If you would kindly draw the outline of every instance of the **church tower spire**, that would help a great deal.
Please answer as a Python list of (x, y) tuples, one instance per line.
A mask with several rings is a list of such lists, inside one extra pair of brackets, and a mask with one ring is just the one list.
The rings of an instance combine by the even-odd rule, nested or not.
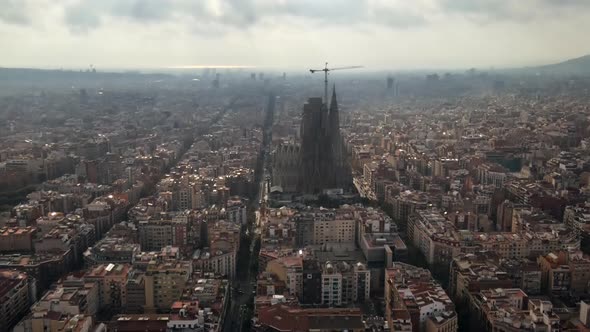
[(332, 113), (332, 111), (338, 112), (338, 107), (336, 94), (335, 87), (335, 83), (333, 86), (333, 93), (331, 98), (330, 107), (330, 113)]
[(334, 84), (330, 107), (330, 111), (329, 115), (330, 121), (330, 142), (332, 153), (331, 152), (332, 160), (332, 164), (334, 168), (332, 182), (332, 188), (342, 188), (343, 172), (342, 173), (343, 166), (342, 139), (340, 134), (339, 111), (339, 107), (338, 107), (336, 90)]
[(335, 139), (340, 136), (339, 129), (340, 131), (339, 116), (339, 110), (337, 101), (337, 97), (334, 83), (333, 91), (329, 108), (329, 117), (330, 135)]

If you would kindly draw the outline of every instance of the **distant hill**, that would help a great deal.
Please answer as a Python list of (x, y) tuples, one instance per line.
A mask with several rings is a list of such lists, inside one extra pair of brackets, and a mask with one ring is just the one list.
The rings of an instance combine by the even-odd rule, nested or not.
[(584, 56), (568, 60), (558, 63), (535, 67), (530, 67), (526, 69), (530, 70), (534, 70), (540, 73), (546, 74), (565, 75), (571, 75), (590, 76), (590, 55), (584, 55)]

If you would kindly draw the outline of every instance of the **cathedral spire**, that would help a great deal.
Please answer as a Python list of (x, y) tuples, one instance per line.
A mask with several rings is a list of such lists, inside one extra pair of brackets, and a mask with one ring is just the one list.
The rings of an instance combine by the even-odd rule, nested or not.
[(331, 113), (333, 110), (338, 111), (337, 96), (336, 98), (335, 83), (333, 86), (333, 93), (331, 99), (330, 108)]

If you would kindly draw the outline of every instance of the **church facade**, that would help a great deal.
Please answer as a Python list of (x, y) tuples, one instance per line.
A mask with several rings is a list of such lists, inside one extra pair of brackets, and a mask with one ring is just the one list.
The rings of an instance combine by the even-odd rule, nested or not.
[(304, 194), (320, 194), (329, 189), (348, 189), (352, 183), (350, 171), (345, 158), (342, 138), (340, 134), (340, 120), (336, 92), (334, 88), (330, 104), (324, 103), (321, 97), (312, 97), (304, 104), (300, 129), (300, 141), (297, 145), (292, 142), (279, 145), (274, 151), (273, 168), (273, 185), (280, 186), (284, 192), (296, 192)]

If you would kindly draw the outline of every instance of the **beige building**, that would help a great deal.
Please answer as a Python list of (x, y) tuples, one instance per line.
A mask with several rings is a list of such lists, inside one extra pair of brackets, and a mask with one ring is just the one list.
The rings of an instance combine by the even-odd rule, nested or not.
[(168, 310), (173, 302), (179, 299), (186, 284), (192, 273), (192, 266), (190, 262), (173, 260), (169, 262), (157, 262), (153, 261), (148, 264), (145, 279), (145, 291), (146, 311), (150, 312), (156, 309), (163, 310)]
[(272, 260), (266, 265), (266, 271), (277, 276), (278, 280), (285, 282), (290, 295), (301, 297), (303, 292), (303, 277), (302, 273), (303, 269), (303, 261), (301, 256), (287, 256)]
[(326, 243), (352, 243), (355, 239), (355, 220), (350, 217), (350, 219), (317, 220), (314, 224), (314, 236), (313, 245), (320, 245)]
[(122, 299), (123, 293), (125, 290), (128, 276), (131, 266), (127, 264), (103, 264), (91, 268), (84, 276), (84, 280), (96, 282), (98, 287), (99, 299), (99, 307), (102, 308), (108, 307), (115, 308), (120, 308), (123, 304)]
[(138, 270), (132, 270), (129, 275), (123, 294), (122, 299), (123, 312), (128, 313), (142, 313), (146, 303), (145, 291), (145, 272)]
[(293, 217), (296, 227), (296, 245), (300, 247), (311, 245), (322, 245), (326, 243), (354, 243), (356, 238), (356, 227), (355, 229), (356, 220), (354, 214), (354, 209), (350, 208), (342, 207), (338, 209), (313, 209), (300, 212)]

